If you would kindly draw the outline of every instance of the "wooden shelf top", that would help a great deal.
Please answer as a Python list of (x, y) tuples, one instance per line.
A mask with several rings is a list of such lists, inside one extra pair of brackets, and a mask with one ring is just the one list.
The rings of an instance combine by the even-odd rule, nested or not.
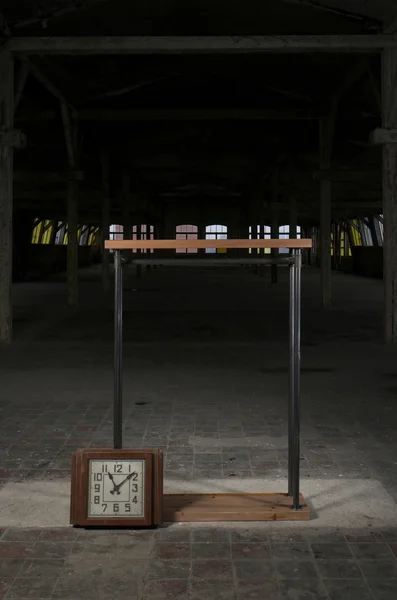
[(312, 247), (312, 239), (306, 239), (224, 239), (210, 240), (212, 239), (200, 240), (167, 239), (161, 240), (106, 240), (104, 245), (106, 249), (122, 250), (133, 249), (159, 249), (163, 250), (199, 248), (200, 249), (212, 248), (229, 249), (243, 249), (256, 248), (300, 249)]

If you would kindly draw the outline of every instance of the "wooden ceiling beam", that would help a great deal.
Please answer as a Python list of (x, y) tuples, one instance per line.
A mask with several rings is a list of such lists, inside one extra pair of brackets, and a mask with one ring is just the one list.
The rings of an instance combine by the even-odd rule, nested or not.
[(306, 53), (317, 52), (361, 52), (380, 51), (386, 48), (397, 48), (397, 36), (392, 34), (344, 35), (281, 35), (259, 36), (120, 36), (70, 37), (15, 37), (7, 42), (8, 48), (16, 54), (57, 55), (64, 55), (155, 54), (230, 54), (291, 53), (302, 52)]

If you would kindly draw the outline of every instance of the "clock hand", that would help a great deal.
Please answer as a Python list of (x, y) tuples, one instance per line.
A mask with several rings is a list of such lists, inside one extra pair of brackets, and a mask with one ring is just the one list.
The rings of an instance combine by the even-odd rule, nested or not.
[(108, 472), (109, 479), (112, 481), (114, 488), (113, 490), (110, 490), (110, 492), (113, 496), (115, 492), (119, 495), (121, 493), (118, 491), (118, 487), (115, 482), (114, 479), (113, 475), (112, 475), (109, 473)]
[(123, 484), (127, 481), (131, 479), (136, 473), (134, 472), (130, 474), (129, 474), (120, 484), (116, 485), (116, 489), (119, 494), (120, 492), (118, 491)]

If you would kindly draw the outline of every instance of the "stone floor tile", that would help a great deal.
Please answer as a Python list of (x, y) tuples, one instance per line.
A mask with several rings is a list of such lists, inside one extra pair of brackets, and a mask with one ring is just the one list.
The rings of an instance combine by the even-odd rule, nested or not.
[(322, 584), (319, 580), (313, 579), (302, 580), (296, 579), (285, 579), (280, 581), (281, 596), (282, 600), (328, 600), (327, 594)]
[(233, 576), (232, 565), (231, 560), (221, 559), (210, 559), (206, 560), (192, 560), (192, 577), (205, 580), (231, 580)]
[(0, 544), (0, 559), (5, 558), (26, 558), (32, 554), (34, 543), (22, 542), (12, 542), (2, 541)]
[(316, 543), (311, 545), (311, 547), (314, 557), (318, 559), (349, 559), (354, 558), (348, 544), (330, 543)]
[(187, 560), (161, 560), (157, 559), (149, 562), (148, 570), (146, 576), (146, 580), (159, 579), (189, 579), (192, 571), (191, 561)]
[(78, 536), (77, 530), (70, 527), (64, 527), (62, 528), (51, 528), (42, 530), (39, 537), (40, 541), (67, 542), (73, 542), (77, 540)]
[(204, 543), (193, 543), (191, 546), (191, 555), (192, 559), (201, 559), (220, 558), (224, 558), (231, 559), (231, 554), (230, 545), (227, 543), (206, 542)]
[(354, 556), (358, 559), (372, 559), (374, 560), (379, 559), (392, 558), (392, 553), (390, 547), (385, 543), (353, 543), (349, 545), (352, 551)]
[(269, 532), (265, 529), (256, 529), (254, 525), (254, 527), (245, 529), (231, 530), (231, 539), (232, 543), (263, 543), (269, 541)]
[(318, 579), (318, 573), (316, 569), (315, 564), (313, 560), (277, 560), (273, 563), (280, 578), (293, 579), (297, 578), (301, 579), (313, 578)]
[(0, 600), (2, 600), (6, 595), (8, 591), (12, 585), (14, 579), (9, 577), (5, 578), (1, 577), (0, 580)]
[(397, 579), (382, 579), (384, 580), (376, 579), (367, 579), (368, 583), (371, 590), (377, 600), (395, 600), (397, 596)]
[(188, 582), (178, 579), (173, 580), (171, 579), (164, 579), (166, 580), (149, 581), (145, 586), (143, 592), (143, 600), (190, 600), (190, 598)]
[(12, 528), (8, 528), (4, 533), (1, 541), (29, 542), (33, 542), (38, 540), (42, 531), (39, 529)]
[(331, 600), (373, 600), (373, 597), (367, 584), (363, 580), (347, 579), (324, 579), (324, 584), (328, 592), (329, 598)]
[(30, 553), (30, 558), (35, 559), (63, 559), (70, 553), (71, 549), (71, 544), (64, 542), (52, 542), (40, 541), (36, 542)]
[(271, 548), (272, 553), (275, 558), (284, 558), (297, 559), (312, 558), (312, 553), (309, 544), (305, 543), (272, 543)]
[(397, 578), (397, 561), (393, 558), (390, 560), (359, 560), (358, 564), (362, 572), (366, 578), (371, 579), (388, 579)]
[(279, 587), (277, 581), (256, 580), (252, 579), (253, 580), (241, 580), (238, 582), (237, 593), (238, 600), (280, 600), (281, 598)]
[(16, 577), (19, 573), (21, 569), (25, 562), (25, 559), (0, 559), (0, 577)]
[(233, 583), (212, 581), (193, 580), (190, 585), (190, 594), (191, 600), (236, 600), (236, 591)]
[(356, 561), (349, 559), (342, 560), (340, 559), (316, 559), (316, 565), (322, 577), (331, 579), (334, 578), (339, 579), (362, 578), (362, 574)]
[(232, 556), (234, 560), (243, 559), (265, 559), (270, 558), (271, 553), (269, 544), (263, 543), (255, 543), (250, 542), (246, 543), (232, 543)]
[(230, 543), (230, 534), (229, 530), (224, 529), (210, 528), (204, 528), (197, 529), (192, 529), (192, 539), (193, 543)]
[(29, 577), (36, 578), (40, 577), (47, 578), (55, 578), (60, 575), (64, 565), (64, 561), (57, 559), (27, 559), (24, 563), (18, 574), (18, 577)]
[(183, 543), (190, 543), (191, 539), (191, 529), (184, 526), (177, 525), (172, 527), (161, 527), (155, 531), (155, 537), (156, 541), (166, 542)]
[(274, 564), (269, 560), (235, 560), (234, 564), (237, 580), (257, 580), (263, 579), (265, 580), (275, 578), (276, 572)]
[(56, 578), (30, 577), (27, 578), (19, 577), (14, 580), (6, 596), (7, 600), (19, 600), (22, 598), (36, 599), (40, 600), (44, 598), (50, 597), (55, 587), (57, 580)]
[(162, 559), (190, 559), (191, 555), (191, 545), (185, 543), (163, 542), (156, 542), (152, 550), (152, 557)]

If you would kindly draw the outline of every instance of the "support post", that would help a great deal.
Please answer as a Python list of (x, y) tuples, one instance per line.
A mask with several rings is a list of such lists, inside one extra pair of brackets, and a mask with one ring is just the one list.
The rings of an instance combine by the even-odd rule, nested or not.
[[(78, 302), (78, 190), (78, 181), (74, 176), (70, 175), (67, 185), (67, 211), (68, 233), (67, 256), (67, 274), (68, 296), (68, 304), (71, 306), (76, 306)], [(66, 104), (60, 103), (68, 158), (69, 169), (74, 172), (76, 165), (76, 131), (70, 117), (69, 109)]]
[(106, 150), (104, 148), (101, 154), (102, 186), (102, 277), (103, 287), (105, 291), (109, 291), (110, 281), (110, 272), (109, 267), (110, 263), (109, 258), (109, 252), (104, 247), (104, 241), (109, 238), (110, 228), (110, 193), (109, 170), (109, 156)]
[(115, 278), (115, 333), (114, 356), (114, 416), (113, 420), (114, 428), (114, 448), (118, 449), (122, 448), (122, 382), (122, 338), (123, 316), (123, 304), (122, 259), (120, 250), (114, 250), (114, 256)]
[(288, 452), (288, 495), (292, 497), (292, 508), (299, 511), (301, 507), (299, 499), (300, 487), (300, 371), (301, 353), (300, 349), (301, 309), (301, 281), (302, 251), (294, 249), (292, 253), (292, 259), (290, 267), (290, 382), (289, 405), (289, 422), (288, 435), (289, 439)]
[[(397, 143), (384, 143), (383, 148), (383, 204), (384, 226), (384, 316), (385, 338), (387, 343), (397, 343)], [(397, 49), (388, 49), (383, 51), (382, 64), (382, 95), (383, 117), (383, 127), (387, 129), (397, 128)]]
[[(331, 185), (330, 178), (324, 177), (320, 183), (320, 254), (321, 276), (321, 284), (322, 304), (323, 308), (330, 308), (331, 304), (332, 291), (331, 276)], [(329, 170), (331, 165), (331, 155), (335, 124), (337, 109), (337, 101), (333, 101), (329, 116), (325, 119), (320, 121), (319, 139), (320, 141), (320, 168), (324, 171)]]
[[(13, 205), (13, 147), (5, 145), (0, 147), (0, 344), (8, 344), (12, 342), (12, 298), (11, 294), (12, 284), (12, 227)], [(0, 50), (0, 128), (12, 129), (14, 120), (14, 62), (11, 52), (4, 50)]]

